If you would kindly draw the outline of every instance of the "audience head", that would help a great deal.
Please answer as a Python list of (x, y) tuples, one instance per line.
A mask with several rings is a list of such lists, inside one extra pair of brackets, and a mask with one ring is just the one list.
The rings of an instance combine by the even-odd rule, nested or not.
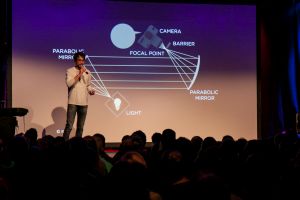
[(133, 132), (131, 136), (135, 146), (137, 146), (137, 148), (144, 148), (146, 144), (146, 135), (143, 131), (139, 130), (134, 132)]
[(174, 130), (170, 129), (165, 129), (162, 133), (161, 142), (163, 146), (164, 149), (172, 148), (174, 146), (176, 138), (176, 132)]
[(161, 140), (162, 134), (157, 132), (153, 134), (151, 138), (153, 145), (158, 144), (162, 141)]
[(93, 135), (93, 137), (96, 142), (97, 148), (99, 152), (104, 152), (105, 148), (105, 139), (104, 135), (100, 134), (101, 133), (97, 133)]
[(37, 130), (35, 128), (32, 128), (28, 129), (25, 133), (25, 135), (24, 135), (29, 145), (32, 145), (37, 143), (38, 133), (37, 135)]

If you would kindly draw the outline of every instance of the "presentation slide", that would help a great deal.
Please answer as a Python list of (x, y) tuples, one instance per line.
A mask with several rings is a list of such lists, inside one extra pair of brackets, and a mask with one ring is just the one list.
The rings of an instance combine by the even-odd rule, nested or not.
[[(18, 132), (23, 132), (32, 127), (37, 129), (40, 137), (47, 135), (62, 136), (66, 121), (66, 110), (68, 102), (68, 89), (65, 81), (67, 68), (74, 67), (73, 54), (80, 51), (86, 54), (85, 66), (91, 73), (91, 85), (96, 93), (88, 98), (88, 109), (83, 136), (101, 133), (106, 137), (107, 142), (120, 142), (122, 137), (140, 129), (146, 133), (148, 142), (150, 143), (152, 134), (170, 128), (177, 132), (177, 137), (185, 137), (189, 139), (196, 135), (203, 137), (212, 136), (219, 140), (225, 135), (231, 135), (236, 139), (240, 138), (253, 139), (257, 137), (256, 23), (256, 7), (252, 5), (236, 5), (126, 2), (89, 0), (85, 1), (33, 0), (27, 1), (13, 0), (12, 45), (12, 106), (28, 108), (29, 112), (24, 118), (18, 118)], [(75, 135), (76, 125), (75, 121), (70, 137)]]

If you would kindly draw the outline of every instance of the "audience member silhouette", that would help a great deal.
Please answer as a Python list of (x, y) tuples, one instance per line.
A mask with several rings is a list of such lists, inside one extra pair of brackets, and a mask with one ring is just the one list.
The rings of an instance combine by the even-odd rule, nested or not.
[[(139, 130), (123, 137), (117, 154), (111, 159), (105, 152), (105, 136), (98, 133), (92, 136), (74, 137), (67, 141), (61, 136), (55, 137), (48, 135), (37, 139), (38, 131), (32, 127), (23, 134), (17, 134), (9, 141), (0, 138), (0, 198), (5, 200), (26, 199), (85, 199), (89, 200), (100, 199), (178, 200), (183, 199), (192, 200), (196, 199), (207, 200), (264, 200), (289, 200), (300, 199), (298, 188), (300, 184), (300, 140), (295, 132), (290, 131), (267, 139), (249, 140), (242, 138), (235, 140), (230, 135), (226, 135), (219, 141), (212, 137), (203, 138), (196, 136), (190, 140), (183, 137), (176, 138), (176, 132), (171, 129), (165, 129), (162, 134), (154, 133), (152, 137), (153, 145), (147, 150), (145, 133)], [(110, 166), (110, 170), (106, 167), (108, 162)]]

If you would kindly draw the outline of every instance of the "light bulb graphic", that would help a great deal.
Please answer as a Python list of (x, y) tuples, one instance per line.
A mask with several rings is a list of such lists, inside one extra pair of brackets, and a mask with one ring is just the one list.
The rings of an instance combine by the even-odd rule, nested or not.
[(114, 101), (115, 109), (118, 111), (120, 108), (122, 102), (121, 99), (117, 98), (115, 98)]

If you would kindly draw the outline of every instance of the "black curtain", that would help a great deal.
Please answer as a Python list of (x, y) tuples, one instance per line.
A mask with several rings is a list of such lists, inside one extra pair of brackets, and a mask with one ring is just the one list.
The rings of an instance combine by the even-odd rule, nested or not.
[(269, 1), (265, 1), (258, 4), (258, 25), (259, 31), (258, 62), (259, 66), (258, 73), (258, 83), (259, 107), (258, 111), (260, 120), (261, 137), (264, 138), (288, 131), (295, 131), (296, 125), (296, 114), (299, 101), (299, 54), (297, 41), (299, 40), (298, 31), (299, 26), (298, 17), (299, 11), (297, 10), (298, 2), (296, 1), (273, 2)]
[(7, 0), (3, 0), (1, 1), (0, 2), (0, 35), (0, 108), (6, 107), (10, 105), (10, 93), (11, 84), (10, 83), (11, 77), (10, 73), (11, 65), (11, 15), (11, 1)]

